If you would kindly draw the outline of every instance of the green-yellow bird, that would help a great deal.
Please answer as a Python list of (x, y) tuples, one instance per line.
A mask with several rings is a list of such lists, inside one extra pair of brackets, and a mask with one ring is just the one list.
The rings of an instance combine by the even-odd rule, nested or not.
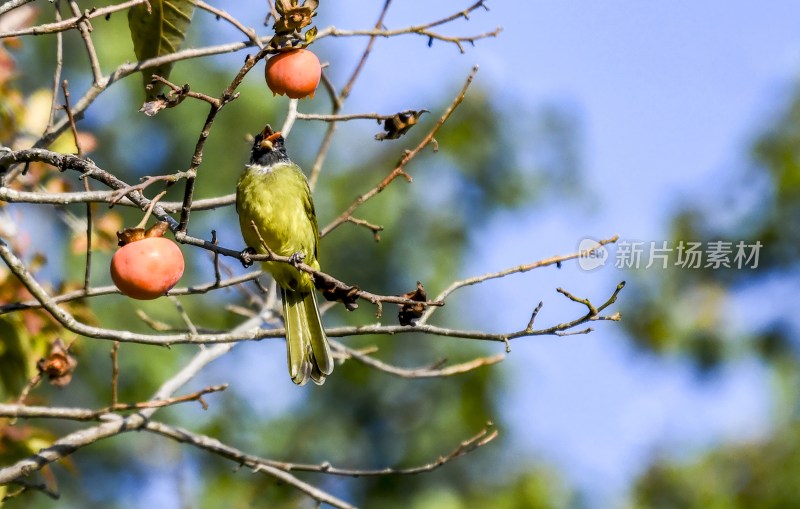
[[(303, 262), (319, 270), (318, 253), (319, 236), (317, 220), (307, 179), (299, 167), (288, 158), (282, 136), (267, 125), (262, 132), (255, 136), (250, 162), (245, 168), (237, 184), (236, 208), (243, 236), (247, 245), (260, 253), (267, 253), (250, 222), (255, 223), (262, 238), (271, 251), (277, 255), (302, 257)], [(301, 386), (310, 379), (320, 385), (332, 371), (334, 365), (328, 341), (319, 316), (314, 284), (310, 275), (282, 262), (264, 262), (263, 267), (272, 274), (281, 290), (286, 334), (288, 367), (293, 382)]]

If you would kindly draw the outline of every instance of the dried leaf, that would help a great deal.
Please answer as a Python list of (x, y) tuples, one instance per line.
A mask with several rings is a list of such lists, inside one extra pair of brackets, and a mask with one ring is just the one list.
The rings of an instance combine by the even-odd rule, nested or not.
[(117, 231), (118, 244), (120, 247), (133, 242), (152, 237), (163, 237), (168, 230), (168, 223), (161, 221), (147, 229), (136, 227), (127, 228), (122, 231)]
[(281, 0), (276, 3), (276, 9), (282, 17), (274, 22), (274, 29), (276, 34), (284, 34), (298, 31), (311, 24), (313, 18), (316, 14), (316, 9), (318, 5), (317, 0), (306, 0), (301, 6), (294, 0)]
[(358, 292), (361, 290), (356, 286), (338, 286), (335, 282), (326, 280), (321, 278), (315, 278), (314, 281), (316, 288), (321, 291), (326, 300), (341, 302), (349, 312), (358, 308)]
[[(144, 113), (148, 116), (154, 116), (161, 110), (177, 106), (186, 98), (189, 91), (189, 86), (185, 85), (181, 91), (170, 90), (167, 94), (158, 94), (153, 100), (145, 102), (139, 111)], [(151, 81), (147, 88), (149, 89), (157, 86), (159, 82), (155, 81)]]
[(156, 237), (163, 237), (166, 232), (168, 231), (169, 227), (168, 223), (164, 221), (159, 221), (145, 231), (145, 238)]
[(135, 228), (127, 228), (121, 231), (117, 232), (118, 242), (118, 246), (122, 247), (127, 244), (141, 240), (145, 238), (145, 232), (144, 228), (133, 227)]
[(416, 289), (403, 295), (405, 298), (421, 302), (418, 304), (403, 304), (398, 315), (400, 325), (405, 326), (411, 326), (415, 325), (417, 320), (421, 317), (424, 312), (425, 308), (424, 302), (427, 302), (427, 294), (421, 282), (418, 281)]
[[(195, 6), (195, 2), (191, 0), (150, 0), (149, 4), (140, 4), (131, 8), (128, 13), (128, 20), (135, 53), (140, 62), (149, 59), (173, 53), (178, 51), (190, 26)], [(148, 89), (153, 74), (167, 78), (171, 70), (172, 63), (142, 70), (147, 100), (151, 100), (157, 96), (161, 87), (157, 85)]]
[(375, 140), (397, 139), (407, 133), (418, 121), (421, 115), (429, 111), (424, 109), (419, 111), (411, 110), (398, 113), (392, 117), (384, 121), (384, 132), (375, 135)]
[(154, 116), (160, 111), (168, 107), (168, 101), (163, 94), (159, 94), (154, 100), (150, 101), (146, 101), (142, 106), (139, 111), (150, 117)]
[(40, 359), (36, 366), (41, 374), (46, 374), (50, 383), (55, 386), (62, 387), (66, 385), (71, 381), (72, 375), (77, 365), (77, 361), (73, 356), (69, 354), (68, 349), (59, 337), (53, 343), (47, 357)]

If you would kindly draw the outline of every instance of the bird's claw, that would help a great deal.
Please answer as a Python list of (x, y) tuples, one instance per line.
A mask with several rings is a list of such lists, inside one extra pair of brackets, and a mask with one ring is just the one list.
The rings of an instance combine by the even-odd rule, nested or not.
[(296, 268), (299, 269), (299, 265), (305, 260), (305, 254), (302, 252), (296, 252), (291, 255), (289, 260), (292, 265)]
[(240, 255), (240, 259), (242, 264), (244, 268), (250, 267), (253, 263), (252, 256), (257, 254), (256, 250), (252, 247), (248, 247), (241, 251)]

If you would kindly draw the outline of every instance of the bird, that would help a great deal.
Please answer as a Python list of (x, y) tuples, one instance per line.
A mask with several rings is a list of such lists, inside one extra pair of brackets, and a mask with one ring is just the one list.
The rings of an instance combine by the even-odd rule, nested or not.
[[(243, 238), (249, 249), (262, 254), (272, 253), (301, 261), (319, 271), (319, 233), (317, 220), (309, 184), (300, 167), (287, 156), (284, 137), (267, 125), (261, 132), (255, 135), (249, 162), (238, 180), (236, 192), (236, 209)], [(310, 379), (320, 386), (332, 372), (334, 365), (329, 343), (320, 318), (314, 284), (311, 275), (288, 263), (276, 261), (266, 261), (261, 264), (273, 277), (281, 291), (289, 373), (293, 383), (303, 385)]]

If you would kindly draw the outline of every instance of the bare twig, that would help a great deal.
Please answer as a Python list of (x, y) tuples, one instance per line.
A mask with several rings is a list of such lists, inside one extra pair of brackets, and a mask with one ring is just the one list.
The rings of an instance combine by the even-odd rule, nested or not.
[(204, 147), (212, 126), (217, 115), (222, 108), (238, 96), (235, 92), (249, 71), (262, 59), (268, 54), (269, 47), (264, 45), (255, 56), (246, 58), (245, 62), (229, 85), (222, 93), (217, 103), (212, 103), (199, 137), (192, 156), (185, 188), (180, 221), (176, 233), (184, 234), (187, 230), (192, 204), (197, 170), (202, 161)]
[[(150, 0), (130, 0), (122, 3), (92, 10), (84, 13), (74, 13), (74, 17), (64, 20), (23, 29), (6, 32), (0, 32), (0, 38), (5, 38), (29, 35), (39, 35), (55, 33), (77, 28), (83, 23), (98, 17), (103, 17), (115, 12), (127, 9), (136, 5), (146, 3)], [(23, 1), (18, 0), (6, 3), (0, 7), (0, 14), (6, 12), (8, 3), (17, 3), (20, 5), (32, 0)]]
[(102, 85), (103, 76), (97, 54), (90, 34), (91, 30), (91, 26), (87, 16), (81, 14), (80, 10), (77, 4), (74, 0), (69, 0), (69, 4), (74, 16), (80, 20), (77, 23), (77, 28), (83, 39), (87, 52), (90, 65), (92, 72), (95, 85)]
[(280, 131), (284, 137), (284, 138), (288, 138), (290, 133), (299, 114), (297, 110), (298, 106), (298, 99), (290, 99), (288, 105), (288, 109), (287, 114), (282, 127)]
[[(122, 189), (113, 191), (67, 192), (58, 193), (21, 191), (7, 187), (0, 187), (0, 201), (12, 203), (24, 203), (58, 205), (65, 205), (77, 203), (108, 203), (112, 205), (121, 205), (131, 207), (139, 207), (125, 196), (131, 191), (142, 190), (157, 181), (180, 180), (180, 171), (176, 174), (153, 177), (142, 177), (146, 180), (139, 184), (127, 186)], [(235, 201), (235, 193), (211, 198), (192, 201), (192, 211), (209, 210), (232, 205)], [(174, 213), (180, 211), (182, 202), (161, 202), (160, 205), (166, 213)]]
[(311, 274), (317, 287), (323, 287), (337, 291), (338, 293), (367, 300), (373, 304), (384, 303), (404, 304), (432, 306), (444, 306), (444, 301), (418, 301), (406, 297), (379, 295), (362, 290), (355, 286), (349, 285), (333, 277), (291, 257), (279, 255), (273, 252), (263, 239), (255, 222), (251, 220), (251, 227), (257, 235), (266, 254), (246, 255), (249, 261), (275, 261), (290, 264), (298, 270)]
[[(219, 288), (226, 288), (257, 279), (261, 275), (261, 271), (254, 271), (239, 276), (233, 277), (223, 280), (218, 283), (214, 282), (196, 286), (174, 288), (168, 292), (168, 295), (186, 295), (203, 294)], [(65, 293), (51, 297), (51, 301), (56, 304), (65, 302), (111, 294), (120, 294), (119, 290), (114, 286), (105, 286), (103, 287), (95, 287), (88, 289), (81, 289)], [(43, 307), (41, 302), (33, 299), (20, 302), (15, 302), (3, 305), (0, 305), (0, 315), (15, 311), (30, 309), (39, 309)]]
[(31, 483), (24, 480), (18, 479), (12, 482), (21, 487), (17, 492), (9, 493), (3, 497), (0, 501), (1, 502), (7, 501), (20, 495), (26, 491), (36, 491), (44, 494), (53, 500), (57, 500), (60, 498), (60, 494), (56, 491), (51, 489), (44, 483)]
[(317, 464), (273, 463), (286, 470), (295, 471), (304, 471), (324, 473), (332, 475), (360, 477), (365, 476), (408, 475), (418, 474), (432, 471), (455, 459), (473, 451), (489, 443), (497, 437), (499, 433), (491, 422), (486, 427), (475, 435), (463, 441), (454, 449), (448, 453), (439, 457), (434, 461), (424, 465), (406, 468), (360, 469), (348, 469), (334, 467), (328, 463)]
[[(22, 478), (52, 462), (68, 456), (82, 447), (123, 432), (138, 429), (159, 409), (158, 407), (144, 409), (134, 414), (124, 417), (114, 414), (107, 414), (85, 419), (90, 420), (94, 419), (110, 421), (94, 427), (77, 431), (60, 438), (50, 447), (40, 450), (36, 455), (19, 461), (10, 466), (0, 469), (0, 485)], [(221, 344), (199, 351), (184, 367), (163, 383), (151, 399), (156, 400), (165, 400), (195, 376), (204, 366), (228, 352), (234, 346), (230, 344)], [(247, 321), (234, 328), (231, 332), (238, 333), (256, 326), (260, 321), (259, 317)], [(4, 410), (9, 410), (8, 406), (0, 405), (0, 415)], [(21, 411), (18, 404), (13, 411)], [(52, 407), (44, 407), (49, 411)], [(73, 412), (70, 408), (66, 413)]]
[[(52, 127), (55, 119), (55, 115), (57, 107), (58, 90), (61, 83), (61, 75), (63, 67), (63, 37), (61, 32), (56, 34), (56, 66), (54, 70), (53, 78), (52, 99), (50, 112), (47, 125), (43, 134), (46, 135)], [(54, 4), (54, 11), (56, 22), (61, 21), (60, 0), (57, 0)]]
[(219, 19), (224, 19), (248, 37), (252, 43), (262, 49), (263, 45), (262, 42), (258, 39), (256, 31), (252, 28), (248, 28), (243, 25), (235, 18), (225, 11), (212, 6), (201, 0), (197, 0), (196, 4), (198, 8), (205, 10), (215, 15)]
[[(84, 283), (84, 289), (90, 288), (90, 281), (92, 261), (92, 244), (93, 218), (92, 203), (86, 203), (86, 245), (85, 260)], [(83, 151), (74, 116), (71, 109), (70, 100), (70, 96), (67, 80), (63, 80), (61, 84), (64, 97), (64, 106), (72, 133), (77, 152), (77, 157), (83, 157)], [(88, 179), (83, 179), (84, 188), (87, 193), (91, 192), (91, 187)]]
[[(377, 35), (370, 35), (368, 43), (357, 65), (346, 84), (342, 89), (338, 96), (334, 96), (332, 111), (334, 115), (338, 114), (343, 106), (364, 66), (374, 46)], [(337, 122), (329, 122), (319, 150), (311, 169), (308, 180), (310, 188), (314, 189), (326, 157), (332, 143), (333, 136), (337, 127)], [(384, 4), (375, 26), (376, 30), (382, 27), (391, 2), (391, 0), (385, 0)]]
[(429, 46), (435, 39), (455, 44), (461, 53), (465, 52), (463, 44), (468, 43), (472, 45), (478, 40), (491, 37), (496, 37), (502, 31), (501, 27), (481, 34), (470, 36), (447, 36), (431, 30), (431, 29), (461, 18), (468, 19), (470, 13), (480, 8), (487, 10), (486, 0), (480, 0), (464, 10), (439, 20), (424, 24), (392, 30), (385, 29), (382, 24), (371, 30), (342, 30), (335, 27), (329, 27), (322, 30), (318, 33), (317, 38), (321, 38), (329, 36), (340, 37), (358, 36), (383, 37), (389, 37), (407, 34), (417, 34), (428, 38)]
[(31, 390), (37, 386), (41, 381), (42, 377), (42, 373), (38, 373), (29, 380), (20, 392), (20, 393), (16, 400), (18, 404), (24, 404), (27, 397)]
[(285, 470), (273, 466), (272, 462), (244, 452), (225, 444), (214, 438), (192, 432), (186, 429), (171, 426), (160, 422), (153, 421), (145, 424), (143, 428), (148, 431), (153, 432), (180, 442), (188, 444), (213, 453), (219, 456), (227, 458), (250, 468), (255, 472), (261, 472), (271, 476), (301, 491), (320, 503), (325, 503), (337, 508), (346, 509), (356, 509), (352, 505), (312, 485), (302, 481)]
[(378, 360), (369, 355), (350, 348), (337, 341), (331, 341), (331, 345), (339, 352), (343, 354), (347, 358), (353, 358), (364, 364), (384, 372), (404, 378), (435, 378), (451, 376), (465, 373), (481, 367), (495, 364), (505, 360), (505, 354), (500, 354), (484, 357), (480, 357), (467, 362), (453, 365), (444, 368), (432, 367), (426, 367), (410, 369), (398, 367)]
[[(585, 250), (570, 254), (555, 256), (528, 264), (519, 265), (511, 268), (496, 272), (488, 273), (482, 275), (464, 279), (453, 283), (436, 297), (436, 301), (441, 301), (446, 300), (449, 295), (461, 288), (481, 283), (488, 280), (500, 278), (515, 273), (523, 273), (541, 267), (559, 264), (569, 260), (579, 258), (588, 254), (589, 250)], [(619, 238), (618, 234), (609, 238), (599, 241), (597, 246), (604, 246), (608, 244), (615, 243)], [(425, 323), (433, 313), (434, 309), (428, 308), (417, 323)], [(531, 320), (532, 325), (535, 313)], [(591, 249), (597, 249), (596, 245), (595, 247)]]
[(120, 341), (114, 341), (110, 354), (112, 365), (111, 394), (111, 407), (116, 407), (118, 400), (118, 380), (119, 376), (118, 353), (120, 345)]
[(204, 395), (225, 390), (229, 384), (220, 384), (222, 385), (211, 386), (195, 392), (181, 396), (143, 402), (127, 404), (122, 404), (118, 403), (109, 408), (98, 411), (100, 414), (104, 413), (133, 410), (151, 409), (164, 407), (190, 401), (199, 401), (205, 411), (208, 407), (206, 403), (202, 398)]
[(4, 14), (9, 11), (16, 8), (31, 2), (35, 0), (6, 0), (0, 7), (0, 15)]
[(348, 222), (357, 208), (370, 199), (381, 192), (396, 178), (402, 175), (410, 182), (411, 178), (404, 170), (407, 164), (419, 153), (432, 142), (439, 129), (463, 100), (470, 85), (478, 69), (476, 65), (469, 75), (464, 85), (454, 100), (430, 131), (414, 149), (407, 151), (395, 168), (380, 182), (374, 187), (365, 193), (357, 197), (353, 203), (339, 216), (320, 231), (321, 238), (345, 222)]
[(375, 113), (341, 114), (322, 114), (302, 113), (298, 112), (296, 116), (298, 120), (334, 122), (357, 120), (371, 120), (382, 121), (390, 119), (398, 115), (416, 113), (416, 110), (405, 110), (401, 112), (387, 115)]

